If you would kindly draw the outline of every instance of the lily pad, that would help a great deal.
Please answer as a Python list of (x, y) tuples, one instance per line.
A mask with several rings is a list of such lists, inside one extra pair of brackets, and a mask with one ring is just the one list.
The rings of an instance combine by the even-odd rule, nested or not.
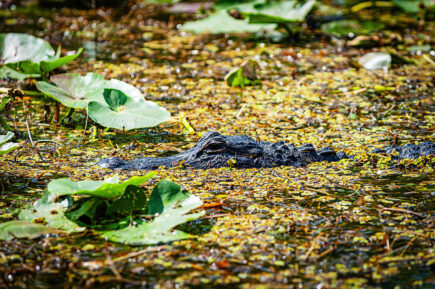
[(378, 52), (374, 52), (372, 53), (368, 53), (361, 57), (358, 62), (363, 67), (368, 70), (374, 70), (381, 69), (385, 71), (389, 71), (388, 70), (391, 65), (392, 59), (391, 55), (387, 53)]
[(23, 79), (31, 77), (39, 77), (43, 74), (55, 69), (70, 62), (79, 56), (83, 50), (81, 47), (76, 54), (68, 55), (60, 58), (60, 48), (56, 51), (52, 48), (50, 44), (42, 39), (30, 35), (18, 33), (9, 33), (7, 34), (0, 34), (0, 64), (4, 66), (0, 71), (0, 77), (4, 77), (16, 79)]
[[(29, 208), (20, 213), (19, 218), (23, 220), (43, 222), (52, 227), (69, 232), (80, 232), (87, 228), (93, 229), (104, 237), (112, 241), (125, 243), (133, 245), (152, 244), (177, 240), (190, 237), (190, 235), (178, 230), (172, 230), (178, 225), (202, 216), (204, 212), (188, 214), (188, 212), (201, 206), (203, 201), (186, 191), (182, 191), (180, 186), (167, 180), (160, 181), (153, 190), (148, 205), (146, 201), (146, 196), (142, 188), (137, 186), (155, 174), (151, 173), (142, 177), (134, 177), (120, 184), (118, 176), (95, 182), (91, 181), (73, 182), (67, 179), (61, 179), (50, 182), (42, 198)], [(150, 217), (156, 217), (150, 222), (144, 221), (142, 217), (146, 214)], [(130, 225), (126, 221), (129, 215)]]
[(116, 79), (105, 80), (103, 76), (95, 73), (88, 73), (83, 76), (77, 73), (66, 73), (53, 76), (50, 80), (55, 84), (44, 81), (38, 81), (36, 84), (38, 90), (64, 105), (64, 106), (81, 109), (86, 108), (91, 101), (98, 102), (104, 104), (105, 102), (103, 94), (104, 89), (116, 89), (120, 90), (125, 94), (136, 101), (143, 100), (143, 96), (140, 90), (129, 84)]
[(399, 7), (404, 11), (408, 13), (417, 13), (426, 7), (430, 10), (432, 9), (433, 11), (434, 3), (432, 0), (392, 0), (393, 3)]
[(67, 178), (63, 178), (55, 180), (49, 183), (46, 190), (51, 194), (47, 196), (47, 202), (51, 202), (61, 196), (72, 195), (83, 195), (106, 199), (112, 199), (121, 196), (129, 185), (137, 186), (145, 182), (155, 176), (154, 171), (144, 176), (135, 176), (123, 182), (119, 182), (119, 177), (117, 174), (102, 181), (88, 181), (90, 180), (75, 182)]
[(338, 37), (345, 36), (351, 33), (358, 35), (370, 34), (370, 33), (382, 30), (385, 25), (379, 22), (371, 21), (363, 21), (349, 20), (345, 19), (347, 20), (342, 20), (334, 21), (327, 23), (321, 25), (322, 31), (332, 34)]
[(286, 0), (288, 1), (261, 2), (254, 5), (254, 9), (243, 10), (243, 8), (240, 9), (241, 15), (249, 19), (249, 23), (269, 23), (286, 24), (304, 21), (305, 18), (312, 9), (316, 1), (314, 0), (299, 1), (295, 0)]
[(105, 89), (103, 94), (105, 102), (104, 104), (97, 102), (90, 102), (88, 106), (88, 112), (91, 119), (103, 126), (124, 130), (128, 130), (147, 127), (153, 127), (170, 119), (169, 111), (153, 102), (132, 98), (128, 96), (120, 90), (116, 89)]
[(8, 153), (15, 149), (19, 147), (19, 145), (18, 143), (8, 142), (10, 143), (6, 142), (12, 138), (13, 138), (14, 134), (13, 132), (7, 132), (7, 134), (5, 135), (0, 135), (0, 156), (4, 154)]
[(114, 231), (105, 231), (101, 233), (111, 241), (133, 245), (155, 244), (160, 243), (183, 239), (191, 237), (189, 234), (178, 230), (173, 230), (173, 228), (180, 224), (200, 217), (205, 214), (204, 210), (198, 213), (188, 214), (188, 212), (201, 206), (202, 202), (199, 198), (185, 191), (181, 190), (180, 186), (168, 180), (162, 180), (154, 188), (149, 201), (149, 214), (159, 214), (152, 222), (140, 222), (137, 226), (133, 226)]
[(55, 233), (60, 232), (53, 228), (45, 226), (41, 224), (38, 224), (26, 221), (16, 220), (0, 223), (0, 240), (9, 241), (15, 238), (24, 238), (33, 239), (38, 237), (44, 234)]
[(228, 14), (226, 10), (218, 10), (216, 13), (212, 14), (205, 18), (200, 20), (187, 22), (183, 25), (182, 29), (188, 31), (196, 33), (203, 33), (207, 32), (213, 34), (230, 33), (256, 32), (266, 30), (272, 30), (276, 28), (276, 24), (270, 24), (266, 25), (262, 24), (251, 24), (245, 19), (239, 20), (232, 17)]
[[(107, 200), (116, 198), (122, 196), (128, 186), (132, 185), (136, 186), (141, 184), (153, 177), (156, 174), (152, 172), (144, 176), (135, 176), (123, 182), (119, 183), (119, 176), (115, 175), (102, 181), (84, 181), (74, 182), (66, 178), (58, 179), (49, 183), (43, 197), (32, 206), (19, 214), (19, 218), (25, 220), (42, 220), (52, 227), (70, 232), (77, 232), (85, 230), (85, 228), (72, 220), (65, 215), (68, 210), (72, 207), (73, 203), (70, 197), (72, 195), (79, 195), (93, 197), (100, 200)], [(59, 202), (59, 198), (66, 195), (66, 198)], [(76, 214), (81, 215), (80, 212)]]
[(53, 76), (50, 80), (56, 85), (54, 85), (44, 81), (38, 81), (36, 84), (37, 89), (65, 106), (75, 108), (86, 108), (89, 102), (94, 101), (103, 102), (103, 88), (106, 82), (103, 76), (95, 73), (89, 73), (83, 76), (77, 73), (67, 73)]
[(80, 232), (85, 230), (86, 228), (80, 226), (66, 217), (65, 213), (70, 205), (71, 205), (71, 201), (68, 199), (62, 200), (64, 201), (54, 203), (49, 201), (50, 197), (50, 193), (46, 191), (41, 199), (32, 206), (27, 209), (21, 211), (19, 215), (19, 219), (29, 221), (45, 222), (48, 226), (68, 232)]

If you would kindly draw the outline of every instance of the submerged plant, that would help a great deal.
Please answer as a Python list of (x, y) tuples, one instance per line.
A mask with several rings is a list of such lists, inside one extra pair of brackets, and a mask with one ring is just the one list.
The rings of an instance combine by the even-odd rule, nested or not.
[(34, 77), (34, 78), (47, 77), (49, 72), (76, 59), (84, 49), (80, 48), (78, 52), (74, 54), (62, 57), (60, 56), (61, 52), (60, 47), (55, 51), (47, 41), (30, 35), (17, 33), (8, 33), (6, 34), (0, 34), (0, 78), (22, 79)]
[(41, 223), (42, 222), (51, 227), (68, 232), (78, 232), (88, 229), (93, 229), (102, 236), (112, 241), (135, 245), (154, 244), (187, 238), (191, 236), (181, 231), (173, 230), (175, 226), (202, 216), (204, 212), (188, 214), (188, 212), (201, 206), (202, 202), (199, 198), (181, 189), (179, 185), (167, 180), (160, 181), (154, 188), (148, 201), (145, 192), (139, 185), (153, 177), (153, 172), (141, 177), (137, 176), (120, 183), (118, 175), (106, 179), (102, 181), (86, 181), (74, 182), (65, 178), (56, 180), (49, 183), (43, 197), (32, 206), (20, 213), (19, 219)]

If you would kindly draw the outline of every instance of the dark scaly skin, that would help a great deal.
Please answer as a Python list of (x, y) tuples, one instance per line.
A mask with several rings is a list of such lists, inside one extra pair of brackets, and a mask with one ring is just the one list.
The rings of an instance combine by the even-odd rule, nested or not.
[(336, 154), (331, 148), (326, 148), (316, 151), (310, 143), (297, 148), (293, 145), (287, 145), (283, 142), (274, 143), (258, 141), (246, 136), (226, 136), (222, 135), (217, 132), (208, 132), (189, 150), (173, 156), (157, 158), (152, 158), (148, 157), (134, 160), (127, 162), (115, 157), (101, 160), (97, 165), (105, 168), (117, 170), (127, 169), (132, 170), (150, 170), (155, 169), (161, 166), (169, 167), (178, 166), (183, 163), (186, 167), (191, 167), (199, 169), (204, 169), (225, 167), (246, 168), (254, 168), (284, 166), (303, 166), (311, 162), (328, 161), (336, 161), (348, 157), (343, 153)]
[[(179, 154), (167, 157), (153, 158), (148, 157), (133, 160), (129, 162), (115, 157), (104, 159), (97, 163), (100, 167), (116, 170), (152, 170), (162, 166), (167, 167), (179, 166), (182, 164), (187, 167), (192, 167), (198, 169), (204, 169), (225, 167), (244, 168), (267, 168), (281, 166), (304, 166), (310, 163), (324, 161), (333, 162), (348, 157), (345, 153), (341, 152), (335, 153), (332, 148), (324, 148), (316, 151), (311, 144), (305, 144), (300, 147), (296, 147), (292, 144), (288, 145), (281, 141), (274, 143), (258, 141), (246, 136), (226, 136), (222, 135), (217, 132), (208, 132), (190, 149)], [(418, 145), (408, 144), (402, 146), (388, 147), (384, 150), (380, 149), (374, 150), (373, 153), (391, 153), (393, 150), (399, 152), (398, 159), (407, 158), (417, 158), (422, 155), (426, 155), (435, 154), (435, 144), (431, 142), (425, 142)]]

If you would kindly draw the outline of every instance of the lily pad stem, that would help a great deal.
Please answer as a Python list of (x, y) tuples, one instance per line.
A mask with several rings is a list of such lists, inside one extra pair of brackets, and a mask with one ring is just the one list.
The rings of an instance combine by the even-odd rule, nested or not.
[(66, 114), (62, 120), (62, 123), (69, 122), (73, 113), (74, 113), (74, 108), (69, 108)]
[(7, 131), (12, 131), (12, 129), (0, 115), (0, 126), (4, 128)]

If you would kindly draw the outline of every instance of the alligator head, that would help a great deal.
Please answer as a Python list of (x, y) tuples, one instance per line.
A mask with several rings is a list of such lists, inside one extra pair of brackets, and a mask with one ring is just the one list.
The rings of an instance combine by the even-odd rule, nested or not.
[(161, 166), (172, 167), (182, 163), (186, 166), (201, 169), (217, 168), (221, 167), (252, 168), (284, 166), (302, 166), (311, 162), (326, 161), (336, 161), (347, 156), (343, 153), (336, 154), (331, 148), (320, 149), (318, 153), (310, 143), (298, 148), (293, 145), (288, 145), (281, 141), (276, 143), (256, 141), (250, 137), (241, 135), (233, 136), (226, 136), (216, 132), (207, 132), (192, 148), (184, 152), (170, 157), (154, 158), (148, 157), (134, 160), (129, 162), (114, 158), (103, 159), (97, 165), (110, 169), (131, 169), (138, 170), (155, 169)]

